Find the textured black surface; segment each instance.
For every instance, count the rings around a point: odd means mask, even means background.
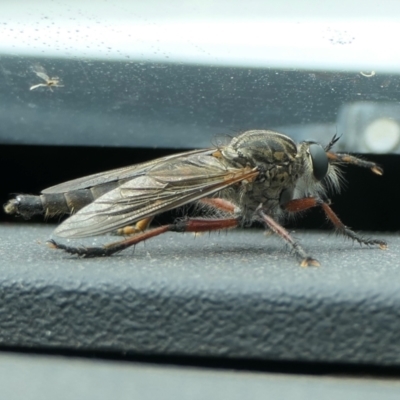
[[[387,235],[389,251],[361,247],[329,233],[295,233],[306,249],[323,263],[321,268],[301,268],[277,238],[264,236],[261,230],[234,231],[197,237],[190,234],[166,234],[137,247],[134,255],[128,250],[110,258],[80,259],[46,247],[44,243],[51,233],[50,227],[25,224],[2,224],[0,231],[0,345],[133,352],[148,354],[236,357],[275,360],[329,361],[400,365],[400,295],[399,236]],[[91,240],[99,243],[99,237]]]
[[[56,357],[20,356],[0,353],[0,395],[6,400],[89,399],[101,400],[118,399],[122,400],[136,398],[147,400],[161,399],[170,400],[188,399],[195,400],[212,400],[229,399],[233,400],[254,399],[263,399],[268,398],[288,400],[307,400],[311,399],[332,400],[343,398],[355,400],[371,400],[375,399],[398,400],[400,391],[400,385],[398,381],[378,379],[357,379],[325,377],[295,376],[276,374],[267,374],[192,368],[160,367],[137,363],[131,364],[118,362],[90,361],[79,359],[69,359]]]

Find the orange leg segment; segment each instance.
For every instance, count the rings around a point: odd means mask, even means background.
[[[306,210],[310,208],[318,206],[322,208],[328,218],[337,230],[340,233],[356,241],[361,244],[372,245],[378,245],[382,249],[386,249],[387,245],[385,241],[380,240],[363,238],[343,224],[343,223],[327,203],[320,199],[312,197],[305,198],[299,199],[294,199],[283,205],[283,207],[286,211],[293,212],[298,212]]]
[[[237,209],[237,207],[232,203],[227,200],[220,198],[204,198],[199,200],[200,203],[207,205],[225,212],[231,213],[233,214]]]
[[[117,235],[125,236],[132,235],[143,232],[147,230],[154,217],[150,217],[139,221],[133,226],[126,226],[117,230]]]

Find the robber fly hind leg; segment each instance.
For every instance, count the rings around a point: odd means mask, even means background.
[[[227,229],[237,227],[240,222],[240,218],[216,219],[196,219],[178,220],[172,224],[164,225],[160,227],[149,230],[147,229],[154,217],[151,217],[138,221],[135,226],[128,226],[120,229],[117,234],[124,234],[135,235],[130,238],[98,247],[75,247],[64,245],[51,239],[48,243],[51,247],[63,250],[71,254],[75,254],[84,257],[88,257],[109,256],[141,242],[166,232],[200,232]],[[237,207],[233,203],[221,198],[205,198],[200,200],[201,203],[217,210],[232,214],[237,211]],[[130,233],[130,229],[136,230]]]
[[[60,244],[53,240],[48,242],[51,247],[63,250],[71,254],[75,254],[84,257],[90,257],[109,256],[117,252],[124,250],[129,247],[151,238],[167,232],[203,232],[233,228],[236,228],[240,223],[240,218],[230,218],[226,219],[194,219],[178,220],[171,224],[161,226],[136,235],[130,238],[98,247],[73,247],[62,244]]]
[[[224,199],[220,198],[205,198],[199,200],[199,204],[200,203],[209,207],[229,214],[233,214],[238,211],[236,206],[232,203]],[[145,232],[149,227],[154,218],[155,217],[150,217],[139,221],[134,225],[129,225],[125,227],[118,229],[114,234],[121,236],[130,236],[139,234]]]

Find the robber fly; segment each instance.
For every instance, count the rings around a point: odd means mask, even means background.
[[[50,216],[67,213],[74,214],[56,228],[55,235],[66,238],[79,238],[112,232],[117,230],[128,237],[113,243],[97,247],[72,247],[52,240],[48,243],[52,247],[85,257],[108,256],[148,239],[167,232],[201,232],[248,226],[255,221],[261,221],[266,228],[279,236],[288,243],[302,266],[318,266],[319,262],[307,254],[280,223],[292,214],[314,207],[321,207],[338,232],[362,244],[379,246],[382,250],[386,248],[386,242],[379,240],[362,238],[343,224],[330,207],[327,197],[328,190],[339,190],[341,178],[340,165],[350,164],[371,169],[374,174],[382,175],[383,171],[378,165],[347,154],[334,153],[330,150],[339,138],[335,136],[325,148],[316,142],[307,141],[297,144],[288,136],[269,130],[250,130],[232,139],[228,145],[217,148],[197,150],[168,156],[145,163],[96,174],[74,180],[45,189],[39,196],[18,195],[4,206],[5,212],[29,218],[35,214]],[[179,219],[172,223],[149,229],[153,216],[189,203],[197,203],[207,208],[207,218],[191,218]]]
[[[40,65],[36,64],[32,69],[35,74],[45,82],[46,83],[41,83],[34,85],[30,87],[30,90],[33,90],[39,87],[48,87],[52,92],[52,87],[61,87],[65,86],[60,84],[60,80],[58,77],[54,77],[50,78],[47,73],[45,69]]]

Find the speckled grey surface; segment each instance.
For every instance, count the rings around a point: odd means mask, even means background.
[[[301,268],[278,238],[265,236],[261,230],[233,231],[196,237],[190,234],[167,234],[137,246],[135,252],[128,250],[110,258],[80,259],[46,247],[45,242],[50,236],[52,227],[20,223],[0,225],[0,346],[55,347],[139,352],[145,354],[167,354],[201,356],[240,357],[272,360],[329,361],[386,365],[400,365],[400,238],[396,235],[377,235],[390,243],[388,251],[362,247],[327,232],[295,232],[296,236],[307,250],[322,263],[320,268]],[[99,243],[99,237],[90,241]]]
[[[400,391],[400,382],[392,379],[372,379],[299,376],[250,372],[148,365],[144,364],[75,359],[58,357],[25,356],[0,353],[0,395],[2,399],[13,400],[65,400],[69,399],[120,400],[130,399],[153,400],[157,399],[172,400],[218,400],[222,399],[239,400],[247,399],[302,400],[316,399],[327,400],[347,399],[356,400],[398,400]]]

